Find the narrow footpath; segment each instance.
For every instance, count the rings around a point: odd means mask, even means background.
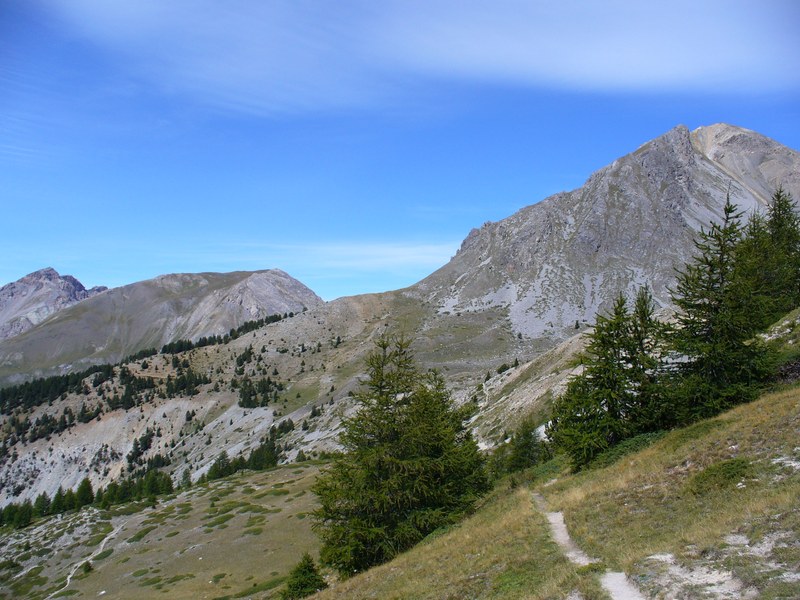
[[[96,550],[89,555],[89,556],[79,560],[74,564],[67,577],[63,586],[49,595],[45,600],[51,600],[54,598],[68,587],[79,569],[85,562],[90,562],[103,552],[108,542],[114,538],[125,525],[125,521],[123,520],[104,538]]]
[[[532,497],[537,509],[545,515],[549,523],[552,535],[557,544],[561,547],[568,559],[574,564],[581,566],[588,565],[599,561],[590,557],[578,547],[569,535],[562,512],[548,512],[546,501],[541,494],[533,492]],[[624,572],[605,571],[600,580],[602,586],[613,600],[647,600],[630,580],[629,582]]]

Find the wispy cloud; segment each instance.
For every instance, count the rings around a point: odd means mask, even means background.
[[[106,239],[74,240],[64,248],[55,264],[46,252],[30,251],[18,257],[0,242],[0,254],[0,285],[50,264],[63,274],[72,274],[88,286],[97,285],[120,286],[166,273],[187,272],[254,270],[279,268],[304,282],[327,300],[347,294],[384,291],[416,282],[447,263],[457,250],[460,242],[445,243],[389,242],[334,242],[314,244],[274,244],[258,242],[218,242],[198,241],[190,245],[177,244],[169,248],[157,245],[122,239],[109,246]],[[104,248],[104,258],[100,265],[89,249]]]
[[[40,0],[69,27],[105,49],[110,49],[126,59],[127,68],[169,94],[185,95],[224,109],[262,113],[370,106],[399,98],[409,89],[436,81],[474,81],[585,90],[685,91],[738,92],[799,88],[800,84],[800,42],[795,29],[800,17],[800,7],[792,0],[737,1],[733,0],[650,2],[615,0],[600,3],[571,0],[554,3],[507,0],[480,2],[476,0],[290,1],[134,0],[110,3],[91,0]]]
[[[393,18],[394,30],[382,35],[392,54],[407,64],[443,75],[570,88],[612,90],[704,89],[726,91],[742,89],[753,84],[770,87],[797,86],[799,77],[790,71],[799,64],[800,43],[786,24],[797,21],[800,11],[796,3],[779,1],[753,3],[740,1],[664,2],[562,0],[559,4],[510,0],[499,4],[482,2],[432,3],[424,18],[409,22],[401,18]]]
[[[220,270],[271,268],[277,266],[304,282],[327,300],[342,296],[359,293],[380,292],[413,284],[447,263],[459,247],[459,242],[445,243],[394,242],[337,242],[306,245],[292,245],[255,243],[230,246],[221,254],[216,252],[216,259],[226,256],[230,259],[219,266]]]

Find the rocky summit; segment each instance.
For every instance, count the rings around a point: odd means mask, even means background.
[[[31,273],[16,281],[0,287],[0,340],[15,336],[28,330],[58,311],[107,290],[104,286],[94,287],[87,290],[77,279],[70,275],[61,276],[54,268],[46,268]]]
[[[675,267],[684,263],[693,251],[693,236],[702,226],[719,219],[727,194],[746,214],[764,208],[778,185],[800,199],[800,154],[755,132],[723,123],[691,131],[681,125],[593,174],[581,188],[552,196],[497,223],[487,223],[469,234],[455,257],[447,265],[418,284],[414,293],[437,306],[439,313],[478,312],[497,307],[507,313],[513,331],[548,348],[574,334],[576,327],[593,322],[596,312],[606,310],[620,291],[631,295],[638,286],[648,282],[658,303],[667,305]]]

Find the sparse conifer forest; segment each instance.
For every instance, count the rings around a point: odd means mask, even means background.
[[[756,398],[775,371],[776,358],[760,334],[779,317],[797,305],[800,288],[800,225],[792,198],[780,188],[774,194],[765,216],[756,212],[743,224],[743,214],[728,200],[724,207],[724,220],[699,231],[694,258],[677,271],[677,282],[671,296],[677,313],[673,322],[662,322],[655,318],[655,307],[647,286],[639,288],[632,311],[624,294],[619,296],[610,315],[598,315],[581,360],[584,371],[569,382],[568,389],[555,403],[547,434],[556,447],[568,453],[573,469],[584,467],[600,454],[627,439],[690,424]]]

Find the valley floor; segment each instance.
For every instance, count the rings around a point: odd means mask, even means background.
[[[319,469],[310,462],[259,472],[242,474],[192,488],[174,496],[160,499],[158,504],[134,503],[102,511],[91,508],[42,521],[28,528],[0,536],[0,598],[15,599],[23,598],[40,599],[61,597],[135,599],[156,597],[174,599],[219,598],[243,593],[257,597],[280,587],[291,569],[304,552],[315,552],[319,545],[306,516],[315,503],[309,488]]]

